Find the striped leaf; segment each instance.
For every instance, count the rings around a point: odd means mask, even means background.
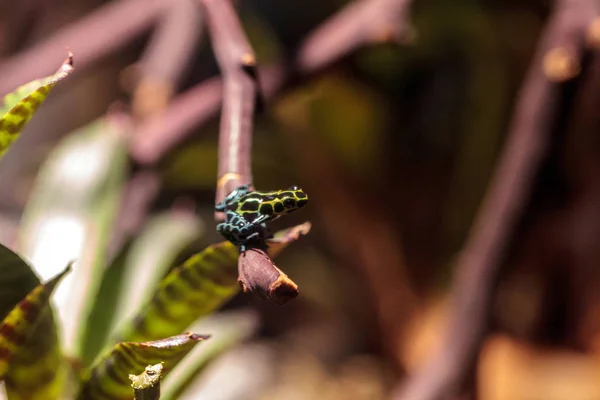
[[[19,256],[4,246],[0,244],[0,318],[4,319],[17,304],[31,291],[41,283],[29,265]]]
[[[184,248],[198,238],[202,230],[201,220],[191,212],[185,212],[181,210],[174,210],[156,215],[149,219],[144,228],[136,238],[114,262],[106,269],[91,313],[85,324],[85,334],[81,336],[84,341],[81,356],[84,365],[89,366],[104,346],[115,344],[107,341],[121,324],[131,319],[142,306],[149,301],[161,281],[175,263],[176,258]],[[133,286],[137,290],[129,290]]]
[[[16,140],[18,136],[48,95],[51,89],[55,86],[57,82],[67,77],[73,70],[73,58],[71,53],[68,58],[54,75],[30,82],[20,87],[13,92],[5,96],[3,101],[0,105],[0,130],[0,157],[5,153],[12,143]]]
[[[204,345],[193,350],[180,362],[165,381],[161,383],[161,400],[176,400],[184,394],[188,394],[188,390],[193,391],[190,387],[203,380],[204,376],[203,372],[225,353],[232,349],[255,334],[260,326],[258,313],[248,309],[240,311],[231,311],[215,313],[194,323],[191,328],[192,331],[205,332],[211,334],[211,340]]]
[[[10,399],[53,399],[61,397],[66,375],[64,360],[59,348],[57,332],[51,307],[45,307],[38,318],[39,322],[23,347],[28,351],[21,351],[15,354],[10,362],[6,377],[6,388]],[[0,315],[2,319],[6,318],[16,305],[41,283],[29,265],[16,254],[0,244]]]
[[[147,366],[163,363],[162,377],[166,376],[181,359],[192,350],[194,346],[209,337],[195,334],[188,332],[188,333],[150,342],[125,342],[117,344],[109,354],[98,361],[85,381],[79,396],[79,400],[130,400],[132,396],[131,383],[128,376],[142,373]]]
[[[210,314],[229,300],[239,291],[237,262],[238,254],[238,249],[229,242],[222,242],[210,246],[201,252],[191,257],[182,265],[172,270],[162,281],[157,291],[150,301],[123,331],[120,336],[122,340],[133,341],[153,340],[163,337],[167,337],[183,331],[199,318]],[[311,224],[303,224],[280,232],[269,243],[269,255],[273,257],[280,253],[286,246],[308,232]]]
[[[49,298],[56,286],[60,281],[71,269],[70,263],[65,270],[45,284],[39,285],[30,292],[4,319],[0,325],[0,379],[4,378],[9,368],[9,362],[12,357],[22,351],[27,351],[24,347],[29,337],[33,332],[43,312],[49,304]]]

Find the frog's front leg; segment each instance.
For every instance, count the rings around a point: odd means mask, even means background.
[[[253,222],[250,227],[252,233],[247,236],[245,241],[240,247],[240,252],[245,252],[247,243],[253,240],[258,241],[258,240],[263,241],[266,239],[273,237],[273,236],[265,223],[262,223],[256,226]]]
[[[225,222],[218,224],[216,228],[220,234],[235,245],[241,245],[247,240],[247,236],[251,233],[250,230],[249,223],[233,211],[226,211],[225,216],[226,218]]]

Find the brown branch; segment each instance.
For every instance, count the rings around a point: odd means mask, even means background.
[[[236,187],[245,184],[252,184],[251,161],[251,146],[253,126],[253,120],[258,90],[258,84],[256,72],[256,58],[230,0],[200,0],[205,9],[207,22],[215,54],[224,78],[223,99],[219,137],[219,159],[216,201],[217,203]]]
[[[133,93],[132,107],[135,117],[143,118],[161,112],[166,108],[180,80],[188,65],[201,36],[202,26],[201,7],[192,0],[175,0],[169,9],[160,20],[139,62],[139,81]]]
[[[193,130],[197,126],[207,122],[218,113],[222,99],[222,82],[220,78],[212,78],[175,97],[164,113],[152,116],[140,123],[135,130],[130,143],[130,153],[137,162],[144,165],[152,165],[161,159],[166,153],[184,140]]]
[[[408,12],[411,0],[364,0],[351,3],[307,36],[295,60],[296,68],[303,73],[312,73],[321,69],[344,57],[348,54],[365,45],[378,42],[391,41],[399,43],[405,43],[413,37],[412,29],[408,21]]]
[[[583,47],[585,32],[591,20],[597,13],[592,0],[561,0],[542,37],[539,47],[517,103],[514,117],[506,144],[497,169],[465,246],[457,261],[457,269],[452,292],[452,307],[449,326],[440,350],[398,390],[394,398],[400,400],[435,400],[454,396],[473,367],[486,332],[497,277],[509,241],[529,196],[534,179],[549,142],[549,134],[560,94],[560,85],[553,83],[555,76],[548,76],[547,57],[558,48],[564,49],[573,58],[567,61],[576,65]]]
[[[66,46],[78,55],[78,70],[83,69],[108,53],[125,45],[134,37],[149,28],[155,20],[170,4],[171,0],[125,0],[110,3],[91,14],[65,27],[51,37],[8,59],[0,61],[0,94],[7,93],[15,87],[41,76],[48,75],[64,53]]]
[[[219,155],[216,199],[217,203],[238,186],[252,183],[251,160],[251,148],[253,128],[253,121],[257,97],[259,90],[256,67],[256,58],[230,0],[201,0],[205,10],[214,51],[224,77],[223,100],[219,136]],[[281,305],[298,294],[298,287],[283,272],[278,269],[265,251],[265,248],[250,248],[240,254],[238,261],[239,281],[244,292],[249,291],[262,298],[268,298]],[[215,213],[217,223],[225,219],[223,213]]]
[[[375,33],[385,31],[390,32],[395,30],[401,36],[400,32],[407,32],[409,0],[360,0],[348,5],[317,28],[303,41],[291,63],[283,62],[258,69],[261,88],[266,99],[270,99],[302,82],[302,78],[307,79],[361,47],[370,44],[379,35]],[[222,81],[218,78],[214,78],[193,88],[176,99],[163,115],[152,118],[138,128],[131,145],[131,153],[135,160],[143,164],[153,164],[163,157],[166,153],[184,140],[192,132],[192,128],[207,122],[218,111],[222,96]],[[365,18],[365,13],[373,18]],[[348,35],[345,42],[343,35]]]

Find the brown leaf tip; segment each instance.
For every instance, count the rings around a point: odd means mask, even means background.
[[[59,273],[55,278],[57,281],[61,280],[61,279],[72,271],[74,263],[77,261],[75,260],[70,260],[64,270]]]
[[[72,52],[68,50],[68,56],[66,60],[62,63],[60,67],[56,72],[52,80],[53,84],[65,78],[71,74],[74,70],[73,63],[73,54]]]
[[[238,279],[238,283],[243,293],[247,293],[249,290],[245,283],[240,279]]]
[[[65,266],[65,271],[71,271],[73,267],[73,266],[77,261],[77,259],[73,259],[69,260],[66,267]]]
[[[189,338],[190,340],[199,341],[207,340],[212,337],[210,336],[212,335],[202,335],[190,332],[187,332],[186,334]]]
[[[67,52],[68,56],[67,58],[64,62],[64,64],[66,64],[72,67],[74,66],[74,56],[70,49],[68,48],[67,47]]]
[[[289,280],[288,276],[282,273],[275,282],[272,283],[269,290],[269,298],[277,304],[282,305],[295,298],[299,295],[298,285],[290,279]]]

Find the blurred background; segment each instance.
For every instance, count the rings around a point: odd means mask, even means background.
[[[254,335],[222,356],[189,399],[385,399],[428,360],[442,342],[450,315],[450,294],[456,265],[505,143],[540,37],[552,14],[554,2],[542,0],[415,0],[410,4],[409,27],[403,41],[375,39],[368,45],[357,45],[313,72],[302,74],[270,97],[256,118],[252,154],[254,185],[264,191],[299,185],[309,194],[309,206],[274,223],[276,229],[311,220],[313,230],[279,257],[276,264],[299,285],[301,296],[281,307],[248,294],[239,294],[225,309],[252,309],[258,314]],[[71,255],[103,253],[106,266],[132,256],[147,269],[161,256],[173,264],[219,239],[213,216],[217,172],[219,108],[210,101],[220,89],[219,72],[200,7],[192,0],[1,0],[0,5],[0,92],[4,94],[29,80],[54,72],[70,48],[75,57],[75,74],[59,84],[0,165],[0,241],[49,267],[48,277]],[[523,190],[527,193],[506,241],[496,255],[499,273],[493,279],[486,333],[476,360],[460,387],[463,398],[489,400],[600,399],[600,269],[600,215],[598,79],[600,65],[593,54],[584,53],[574,80],[561,85],[545,122],[546,151]],[[245,0],[235,3],[261,67],[291,60],[314,30],[349,4],[343,1],[291,1]],[[106,115],[127,119],[127,146],[117,150],[96,121]]]

